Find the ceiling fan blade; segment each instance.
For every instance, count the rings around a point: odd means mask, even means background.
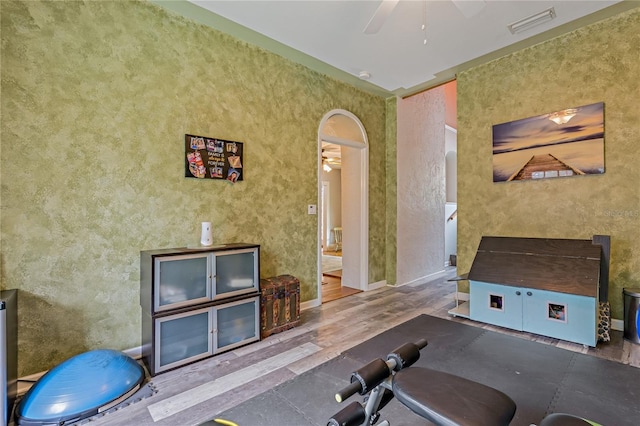
[[[471,18],[477,14],[485,7],[486,3],[484,0],[451,0],[461,13],[467,18]]]
[[[392,12],[397,5],[400,0],[383,0],[378,7],[378,8],[368,23],[364,30],[364,34],[374,34],[378,32],[388,17]]]

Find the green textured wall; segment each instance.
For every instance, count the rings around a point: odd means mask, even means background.
[[[1,194],[2,288],[19,288],[19,373],[23,375],[46,369],[74,354],[96,348],[126,349],[140,345],[139,250],[182,246],[198,242],[200,221],[213,221],[215,242],[246,242],[262,244],[261,276],[289,273],[301,278],[303,301],[316,298],[316,262],[317,216],[306,215],[306,206],[317,202],[317,128],[324,113],[339,107],[353,112],[364,123],[370,145],[370,282],[385,280],[385,101],[145,2],[81,2],[1,1],[0,6],[2,33],[2,123]],[[196,134],[244,142],[244,181],[236,184],[184,178],[184,133]]]
[[[458,80],[458,272],[468,271],[482,235],[590,239],[593,234],[607,234],[611,236],[611,262],[609,294],[614,318],[622,318],[622,287],[640,287],[640,120],[638,114],[640,98],[640,9],[636,9],[461,73]],[[601,101],[605,102],[605,174],[589,176],[493,184],[492,179],[492,125]]]
[[[387,238],[386,245],[386,280],[388,284],[395,285],[397,280],[397,192],[397,119],[397,98],[389,98],[386,102],[387,113],[386,134],[386,157],[385,172],[387,177],[386,188],[386,209],[387,225],[386,234]]]

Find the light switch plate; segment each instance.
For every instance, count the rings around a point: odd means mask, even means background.
[[[312,204],[308,205],[308,213],[309,215],[313,215],[317,214],[317,206]]]

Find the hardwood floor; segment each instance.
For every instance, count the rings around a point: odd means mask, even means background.
[[[322,276],[322,304],[353,295],[362,291],[345,286],[342,286],[342,269],[325,273]],[[333,256],[342,256],[342,251],[324,251],[322,255]]]
[[[341,281],[341,277],[330,274],[323,274],[322,279],[322,304],[326,303],[346,297],[362,292],[361,290],[350,288],[351,287],[342,286]]]
[[[590,348],[545,337],[511,331],[451,316],[446,312],[455,305],[453,296],[456,285],[446,280],[456,274],[452,268],[427,282],[398,287],[387,287],[346,297],[302,312],[302,323],[298,327],[269,337],[259,342],[153,377],[151,382],[157,393],[150,397],[91,421],[90,425],[198,425],[231,408],[321,364],[348,349],[420,314],[427,314],[532,340],[599,357],[640,366],[640,346],[623,341],[621,332],[613,331],[612,342]]]

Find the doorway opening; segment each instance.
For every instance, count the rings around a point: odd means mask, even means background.
[[[363,125],[355,115],[345,110],[332,110],[322,118],[318,133],[318,200],[320,217],[318,221],[318,300],[322,303],[368,289],[368,147],[366,134]]]
[[[342,149],[354,149],[322,141],[322,165],[321,180],[322,186],[320,208],[320,212],[322,256],[321,267],[322,292],[321,301],[324,303],[346,297],[362,291],[357,289],[342,285],[342,256],[343,252],[342,221]]]
[[[452,266],[457,266],[457,82],[454,80],[444,85],[445,99],[445,190],[446,197],[445,200],[444,252],[445,256],[445,267]]]

